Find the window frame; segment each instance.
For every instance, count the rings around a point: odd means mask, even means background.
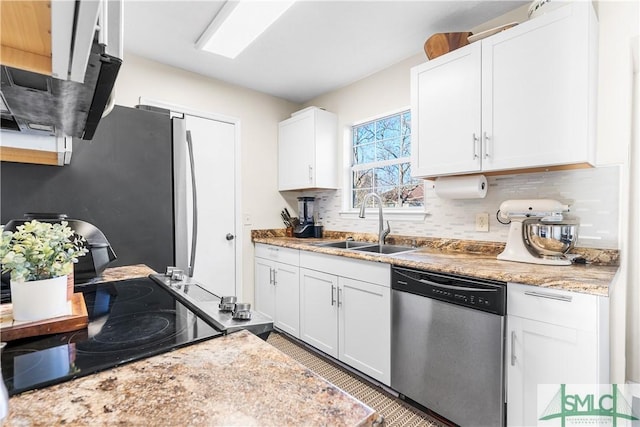
[[[352,171],[353,149],[353,128],[357,126],[407,112],[411,113],[411,108],[408,106],[400,108],[363,119],[352,122],[344,126],[343,145],[343,174],[342,209],[339,216],[346,218],[357,218],[359,213],[359,208],[351,207],[353,187],[353,175]],[[428,181],[423,183],[424,188],[423,195],[423,206],[413,207],[383,207],[383,211],[386,219],[391,218],[398,220],[417,221],[422,221],[426,216],[426,190],[429,186]],[[373,167],[379,167],[396,161],[383,160],[370,163]],[[377,213],[378,209],[377,204],[374,208],[366,208],[366,212]],[[367,214],[366,219],[375,219],[377,222],[377,216]],[[412,146],[415,140],[412,133],[410,137]],[[411,154],[407,157],[411,163]]]

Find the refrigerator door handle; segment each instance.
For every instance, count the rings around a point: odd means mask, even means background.
[[[192,221],[192,226],[191,253],[188,271],[189,277],[193,277],[195,262],[197,239],[197,226],[198,222],[197,201],[197,194],[195,170],[195,164],[193,150],[193,144],[190,130],[186,130],[186,136],[191,170],[192,192],[192,205],[193,203],[192,212],[193,216]]]

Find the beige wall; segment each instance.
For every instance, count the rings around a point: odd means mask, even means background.
[[[191,109],[233,117],[240,120],[242,213],[250,216],[250,223],[245,224],[242,231],[243,260],[242,277],[243,300],[253,302],[253,246],[250,239],[250,229],[283,227],[279,214],[285,203],[277,190],[277,124],[297,109],[297,105],[287,101],[162,64],[126,53],[116,86],[116,104],[132,107],[143,97],[187,107]]]

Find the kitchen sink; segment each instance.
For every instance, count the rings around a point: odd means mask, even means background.
[[[375,244],[377,245],[372,245],[355,248],[353,249],[354,251],[367,252],[382,254],[397,254],[416,250],[416,248],[411,247],[407,246],[391,245],[379,245]]]
[[[344,240],[346,241],[342,241],[327,243],[320,243],[316,244],[316,246],[332,248],[347,249],[354,249],[371,246],[373,246],[376,244],[369,242],[354,241],[348,240]]]

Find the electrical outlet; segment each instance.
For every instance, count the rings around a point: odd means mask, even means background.
[[[488,232],[489,230],[489,214],[487,213],[477,213],[475,219],[475,231],[480,232]]]

